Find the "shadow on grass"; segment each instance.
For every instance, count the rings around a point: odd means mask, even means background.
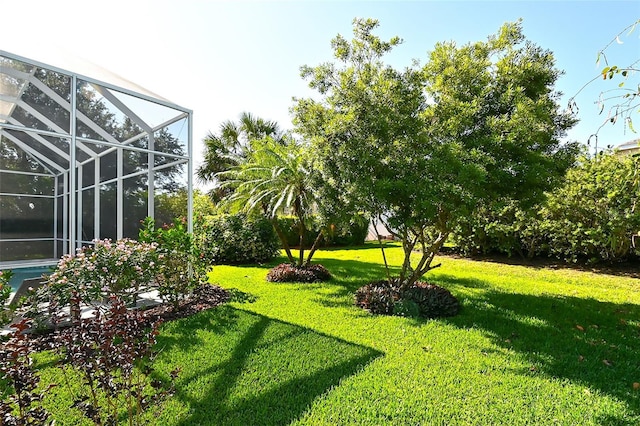
[[[183,366],[183,371],[175,382],[177,390],[175,398],[186,407],[186,412],[179,415],[178,425],[200,425],[278,425],[287,424],[300,417],[317,397],[327,392],[342,380],[356,373],[374,359],[382,355],[378,351],[318,333],[312,330],[227,306],[222,306],[184,320],[177,321],[158,337],[159,346],[166,348],[162,353],[162,364]],[[192,340],[185,345],[181,343],[185,336],[198,334],[197,344]]]
[[[621,277],[640,278],[640,271],[638,268],[638,258],[632,259],[623,262],[607,264],[608,263],[592,264],[585,261],[581,261],[573,263],[550,257],[544,257],[524,258],[517,256],[509,256],[501,254],[493,254],[470,256],[462,256],[453,252],[440,253],[442,255],[457,259],[462,259],[481,262],[520,266],[525,266],[536,269],[567,270],[572,270],[617,276]]]
[[[371,282],[386,279],[386,271],[384,265],[377,263],[358,261],[359,260],[331,259],[321,259],[321,263],[331,272],[333,278],[328,282],[322,283],[322,287],[333,290],[330,293],[320,294],[315,298],[315,301],[326,307],[343,307],[353,305],[353,295],[357,289]],[[391,275],[398,274],[399,268],[390,268]]]
[[[365,244],[356,246],[337,246],[321,247],[318,251],[344,251],[342,250],[356,251],[363,250],[380,249],[380,246],[378,242],[366,242]],[[400,247],[402,246],[400,242],[383,241],[383,245],[385,249]]]
[[[566,379],[600,391],[626,403],[631,411],[640,418],[640,391],[633,389],[633,383],[640,381],[640,362],[638,358],[640,351],[640,306],[633,304],[619,304],[592,299],[567,296],[533,295],[488,291],[461,299],[463,310],[461,315],[445,320],[459,327],[485,330],[495,344],[523,354],[531,365],[521,371],[522,375],[535,375],[542,374],[550,377]],[[440,276],[438,280],[455,294],[455,287],[478,287],[478,280],[461,279],[449,276]],[[602,424],[624,424],[625,420],[607,417],[602,419]]]

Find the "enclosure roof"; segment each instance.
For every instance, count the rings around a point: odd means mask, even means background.
[[[86,81],[95,83],[139,97],[158,102],[166,106],[186,112],[191,112],[187,108],[181,107],[169,100],[90,61],[76,56],[67,51],[54,47],[43,49],[22,48],[20,51],[23,55],[13,53],[0,49],[0,55],[35,65],[41,68],[50,69],[68,75],[75,75]],[[30,59],[37,56],[38,60]]]

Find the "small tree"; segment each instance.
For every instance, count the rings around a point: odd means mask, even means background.
[[[210,132],[203,141],[204,145],[204,160],[197,170],[197,176],[203,182],[212,182],[216,184],[210,195],[217,201],[234,190],[230,184],[221,185],[226,176],[218,174],[232,168],[246,161],[253,149],[253,141],[269,137],[279,141],[283,139],[283,133],[276,122],[267,120],[257,117],[247,112],[243,112],[237,122],[229,120],[222,123],[217,134]]]
[[[399,280],[401,290],[408,289],[427,272],[436,267],[432,262],[459,218],[469,213],[477,203],[504,197],[525,201],[538,199],[562,177],[575,158],[575,144],[560,144],[560,138],[574,123],[573,119],[559,111],[553,86],[560,73],[555,67],[552,54],[525,40],[519,23],[506,24],[486,41],[459,46],[452,42],[437,44],[424,67],[412,66],[400,72],[382,62],[382,56],[402,42],[397,36],[385,42],[373,34],[378,21],[355,19],[354,38],[350,43],[339,35],[331,42],[338,64],[328,63],[314,67],[302,67],[302,74],[322,96],[321,100],[299,99],[294,108],[297,131],[313,142],[326,183],[336,188],[344,203],[368,212],[381,220],[402,243],[404,254]],[[416,248],[421,252],[416,263],[411,257]]]
[[[235,205],[245,211],[259,211],[264,213],[271,221],[291,263],[300,267],[310,262],[321,240],[323,231],[319,232],[305,261],[304,254],[304,236],[307,231],[306,220],[317,204],[313,184],[313,166],[307,154],[308,146],[288,137],[284,143],[269,138],[253,141],[254,150],[249,153],[245,162],[217,175],[221,177],[225,185],[233,186],[236,190],[224,199],[226,205]],[[299,237],[299,256],[296,262],[288,245],[286,237],[278,225],[276,214],[289,211],[296,217]]]

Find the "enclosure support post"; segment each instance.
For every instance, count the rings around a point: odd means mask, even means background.
[[[76,138],[77,128],[76,124],[77,114],[77,78],[74,74],[71,79],[71,94],[70,129],[71,137],[69,151],[68,187],[64,189],[69,195],[68,221],[64,226],[69,229],[69,241],[70,245],[68,253],[74,254],[77,246],[76,229],[76,171]]]
[[[82,226],[83,196],[82,190],[83,184],[83,169],[81,165],[77,169],[77,200],[76,198],[77,210],[76,216],[77,222],[76,233],[78,241],[79,246],[82,246],[83,235],[82,230]]]
[[[155,158],[153,152],[148,152],[148,177],[147,181],[148,189],[148,196],[147,207],[148,205],[147,216],[155,219],[155,175],[154,171],[155,163]],[[150,151],[155,151],[155,139],[153,133],[148,134],[149,141],[149,145],[148,147]]]
[[[94,161],[95,164],[94,169],[94,232],[93,239],[97,240],[100,239],[100,190],[100,158],[95,156]]]
[[[123,178],[123,148],[117,148],[117,177],[116,214],[117,228],[116,235],[116,239],[122,239],[123,237],[124,206],[123,205],[124,201]]]
[[[188,232],[193,234],[193,146],[192,142],[193,126],[193,112],[188,112],[188,124],[187,147],[188,158],[187,165],[187,200],[188,204],[187,219]]]
[[[69,246],[70,243],[69,238],[69,196],[67,191],[69,186],[69,172],[67,171],[63,176],[63,187],[62,204],[63,208],[62,217],[62,228],[63,254],[67,254],[71,250]]]
[[[58,188],[59,182],[59,178],[57,175],[54,177],[53,208],[53,245],[54,243],[53,250],[54,258],[57,259],[61,256],[58,252],[58,217],[59,213],[58,208],[58,199],[59,195]]]

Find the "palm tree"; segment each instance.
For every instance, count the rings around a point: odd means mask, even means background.
[[[233,190],[228,184],[223,190],[220,180],[222,176],[216,178],[216,174],[223,172],[245,161],[252,149],[252,144],[254,140],[270,137],[277,141],[281,141],[284,134],[275,121],[270,121],[257,117],[247,112],[243,112],[237,122],[229,120],[221,124],[218,134],[209,133],[204,140],[204,161],[197,169],[196,173],[199,180],[203,182],[212,182],[217,183],[210,195],[215,199],[219,199]]]
[[[314,211],[317,201],[313,183],[313,171],[312,162],[306,154],[308,147],[288,136],[279,141],[269,137],[253,141],[253,148],[244,162],[216,175],[223,181],[223,186],[234,186],[234,192],[227,195],[223,201],[227,204],[234,204],[247,211],[260,210],[270,219],[279,237],[291,263],[300,267],[310,262],[322,237],[322,231],[320,231],[311,248],[305,262],[304,255],[304,235],[306,231],[305,219]],[[284,235],[277,222],[277,213],[291,212],[296,219],[299,236],[299,257],[296,263]]]

